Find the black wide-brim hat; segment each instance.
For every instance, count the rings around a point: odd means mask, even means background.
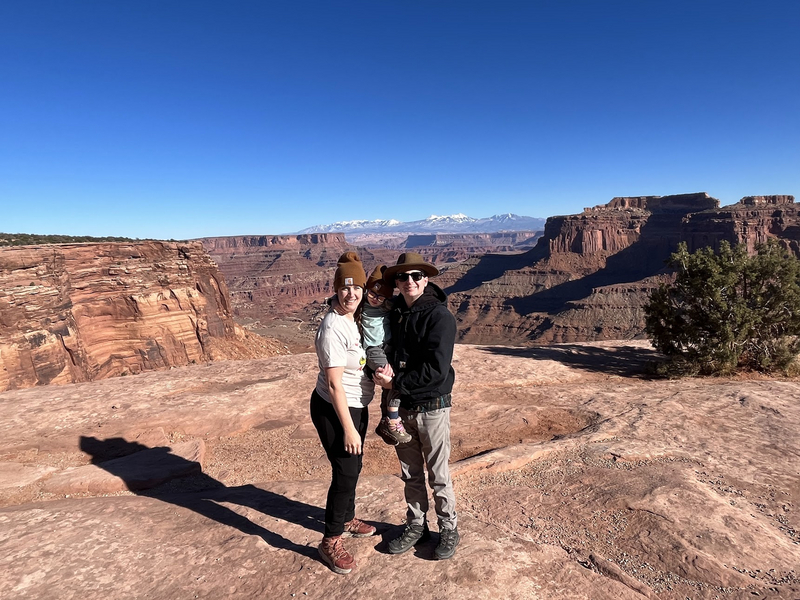
[[[429,277],[433,277],[439,274],[438,269],[432,264],[426,262],[420,254],[413,252],[406,252],[399,256],[396,264],[387,268],[383,275],[383,279],[388,282],[393,282],[397,273],[402,272],[416,270],[422,271]]]

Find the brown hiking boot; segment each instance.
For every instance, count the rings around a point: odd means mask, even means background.
[[[375,431],[387,444],[394,446],[410,442],[412,438],[405,430],[401,418],[391,419],[383,417]]]
[[[346,574],[350,573],[355,565],[355,561],[353,557],[344,547],[342,541],[341,536],[335,536],[333,537],[324,537],[318,548],[321,559],[337,574]]]
[[[377,532],[376,528],[364,522],[357,518],[353,518],[352,520],[345,523],[343,536],[362,537],[366,537],[371,536]]]

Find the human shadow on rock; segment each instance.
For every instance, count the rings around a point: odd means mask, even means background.
[[[485,347],[486,350],[495,354],[529,358],[535,360],[550,360],[575,367],[586,371],[635,378],[648,378],[652,377],[648,367],[656,361],[660,355],[655,350],[636,346],[620,346],[609,348],[579,344],[559,344],[555,346],[546,346],[527,348],[492,346]]]
[[[230,487],[202,472],[200,464],[171,453],[168,447],[150,447],[121,438],[99,439],[89,436],[80,436],[80,449],[92,457],[91,462],[123,480],[131,492],[186,508],[224,525],[235,528],[247,535],[257,535],[274,548],[291,550],[303,556],[317,557],[316,548],[297,544],[241,515],[220,503],[230,503],[254,509],[266,515],[305,527],[313,531],[322,533],[324,529],[324,510],[251,485]],[[186,477],[182,481],[194,491],[174,491],[174,481],[159,473],[172,473],[174,477]]]

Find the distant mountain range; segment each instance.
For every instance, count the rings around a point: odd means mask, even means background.
[[[403,222],[395,220],[364,220],[344,221],[326,225],[318,225],[301,230],[297,234],[342,232],[354,234],[393,233],[493,233],[505,231],[538,231],[543,229],[546,219],[522,216],[509,213],[485,218],[473,218],[463,214],[444,216],[433,215],[427,219],[408,222]]]

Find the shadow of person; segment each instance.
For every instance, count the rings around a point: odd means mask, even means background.
[[[80,450],[90,455],[92,463],[121,479],[131,492],[189,509],[201,515],[249,535],[257,535],[274,548],[291,550],[301,555],[317,559],[316,547],[297,544],[238,513],[221,503],[228,503],[250,508],[267,515],[320,533],[324,532],[324,510],[251,485],[230,487],[202,472],[200,463],[172,454],[168,447],[150,447],[121,438],[99,439],[89,436],[80,436]],[[192,491],[175,490],[160,484],[186,475],[185,483]]]

